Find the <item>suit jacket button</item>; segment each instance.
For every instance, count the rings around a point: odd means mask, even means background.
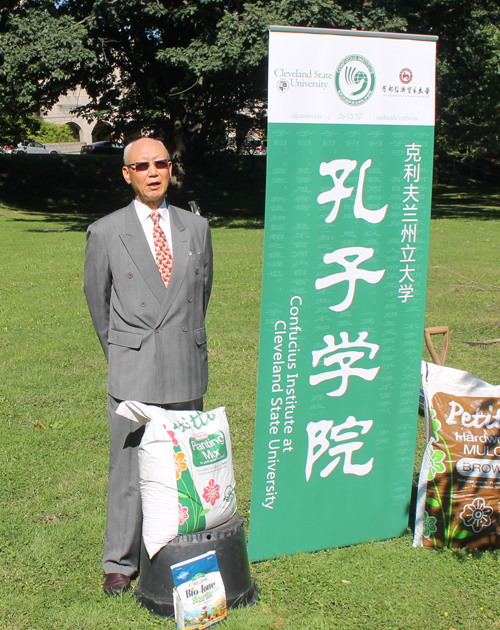
[[[144,307],[146,306],[146,302],[145,301],[141,301],[140,305],[142,306],[140,307]]]
[[[187,332],[187,327],[185,326],[183,326],[182,329],[183,332]]]
[[[187,299],[189,303],[190,301],[190,304],[193,300],[193,297],[191,296],[190,295]]]
[[[127,276],[129,279],[133,278],[133,273],[129,272],[127,275]]]
[[[158,329],[159,328],[155,329],[155,333],[159,333],[161,331]]]
[[[198,275],[200,270],[198,269],[200,268],[196,268],[195,270],[195,274]]]

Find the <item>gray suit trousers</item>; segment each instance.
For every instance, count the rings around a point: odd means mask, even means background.
[[[110,438],[109,474],[108,491],[107,518],[103,560],[104,573],[120,573],[133,578],[139,570],[142,528],[142,514],[139,482],[138,449],[145,427],[116,414],[116,410],[121,401],[108,395],[108,414]],[[203,410],[203,398],[193,401],[156,405],[165,409],[176,410]]]

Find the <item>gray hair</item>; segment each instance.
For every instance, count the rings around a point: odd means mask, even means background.
[[[124,165],[128,165],[128,160],[129,154],[133,144],[139,140],[143,139],[148,137],[142,137],[133,141],[126,145],[124,151],[123,155]],[[171,160],[169,152],[167,148],[162,141],[158,140],[154,138],[148,138],[154,140],[164,147],[167,152],[168,158],[170,160]]]

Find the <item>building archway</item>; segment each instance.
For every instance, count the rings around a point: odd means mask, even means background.
[[[73,122],[69,122],[65,123],[69,128],[76,142],[81,142],[82,140],[82,130],[80,126],[77,123]]]
[[[77,142],[82,143],[92,143],[91,124],[83,117],[78,115],[76,112],[80,107],[87,104],[90,100],[84,89],[78,86],[75,90],[71,90],[60,96],[59,101],[54,105],[50,111],[46,112],[42,115],[43,119],[49,122],[61,125],[68,124]]]
[[[100,121],[97,122],[92,131],[92,142],[107,141],[111,140],[112,126],[104,122]]]

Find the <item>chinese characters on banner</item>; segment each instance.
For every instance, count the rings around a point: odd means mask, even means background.
[[[416,430],[428,251],[433,139],[435,43],[434,39],[275,27],[271,31],[269,78],[269,110],[265,245],[260,352],[249,549],[252,560],[399,535],[406,531]],[[386,89],[399,79],[402,89]],[[413,91],[413,81],[426,88]]]
[[[400,262],[405,265],[400,271],[404,273],[400,281],[399,297],[404,303],[413,296],[413,279],[410,274],[417,270],[411,265],[416,262],[417,236],[418,213],[420,172],[421,162],[420,145],[413,144],[406,146],[406,154],[404,179],[408,184],[404,190],[403,228],[401,233],[403,246],[401,248],[402,258]]]

